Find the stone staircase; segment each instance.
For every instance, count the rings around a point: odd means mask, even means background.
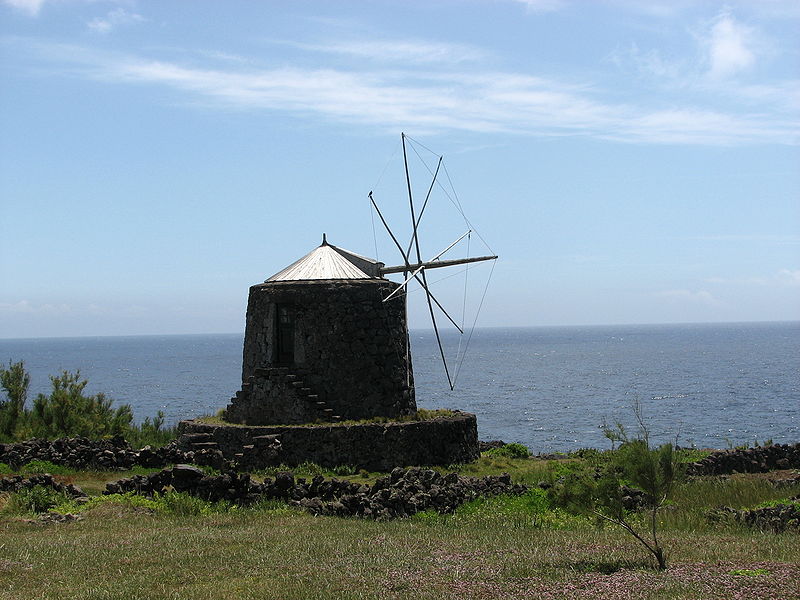
[[[246,468],[253,467],[262,467],[266,464],[277,464],[276,458],[279,454],[281,448],[280,435],[264,435],[251,438],[252,444],[247,444],[242,446],[242,452],[234,453],[234,458],[239,465]]]
[[[238,463],[239,468],[262,468],[267,465],[279,463],[278,457],[281,449],[280,435],[263,435],[251,438],[252,443],[241,446],[241,451],[229,456]],[[191,433],[180,436],[180,445],[187,451],[199,451],[207,449],[223,450],[213,438],[213,434],[209,433]]]
[[[302,376],[296,372],[292,372],[288,367],[264,367],[255,369],[254,374],[243,383],[241,390],[237,391],[228,408],[236,410],[236,405],[248,403],[253,389],[258,385],[266,383],[272,389],[278,390],[284,401],[288,395],[296,402],[303,403],[298,407],[302,413],[310,415],[309,423],[317,421],[334,423],[342,420],[341,416],[335,414],[334,410],[307,384],[303,381]]]
[[[205,449],[219,449],[217,442],[213,440],[213,435],[206,433],[193,433],[191,434],[183,434],[180,438],[180,445],[187,450],[193,451],[197,451]]]

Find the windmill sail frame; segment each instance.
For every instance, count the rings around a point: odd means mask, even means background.
[[[456,259],[439,260],[441,256],[473,232],[471,228],[429,261],[423,261],[419,241],[419,226],[435,185],[443,160],[440,156],[423,204],[418,216],[416,215],[407,155],[405,133],[401,133],[404,166],[412,228],[412,235],[406,250],[402,246],[388,224],[374,199],[372,190],[368,194],[371,204],[401,255],[404,264],[396,266],[381,267],[380,275],[403,273],[404,280],[399,288],[384,299],[384,303],[394,297],[399,290],[403,290],[403,297],[407,307],[407,287],[412,279],[417,281],[426,294],[426,300],[440,355],[450,389],[454,390],[455,382],[449,369],[434,309],[434,303],[462,335],[464,329],[459,326],[433,294],[430,289],[426,274],[427,269],[447,267],[465,264],[495,260],[499,257],[495,255]],[[407,336],[406,343],[406,354],[410,355],[410,343]],[[411,249],[415,249],[416,261],[411,262]]]

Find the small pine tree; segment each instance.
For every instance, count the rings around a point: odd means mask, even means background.
[[[637,405],[636,410],[642,437],[630,441],[623,434],[621,446],[614,452],[611,460],[594,468],[567,475],[551,489],[551,498],[553,502],[573,513],[591,515],[621,527],[642,544],[654,557],[660,570],[666,569],[667,564],[664,549],[658,536],[658,525],[657,514],[671,495],[678,475],[677,458],[672,444],[665,444],[656,449],[650,448],[647,432],[641,419],[641,413]],[[623,485],[628,485],[643,492],[649,521],[646,531],[638,530],[631,518],[631,512],[625,509]]]
[[[0,399],[0,437],[12,438],[19,424],[26,417],[25,407],[30,380],[30,376],[25,370],[23,361],[14,363],[9,360],[9,368],[0,364],[0,385],[7,396],[7,400]]]
[[[74,373],[65,371],[59,376],[50,376],[52,387],[50,395],[39,394],[34,400],[33,407],[29,417],[29,425],[34,435],[51,438],[69,436],[99,437],[126,434],[130,428],[133,417],[130,405],[124,404],[112,409],[112,401],[102,393],[90,396],[83,395],[84,389],[88,382],[81,379],[79,370]]]

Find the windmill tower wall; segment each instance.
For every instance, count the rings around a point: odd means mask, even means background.
[[[384,303],[385,298],[399,286],[387,279],[369,278],[266,282],[250,287],[243,354],[242,387],[226,410],[226,419],[232,422],[253,425],[289,424],[383,417],[393,418],[416,413],[416,407],[410,357],[407,353],[407,327],[404,303],[401,296]]]

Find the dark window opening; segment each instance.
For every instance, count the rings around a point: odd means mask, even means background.
[[[277,305],[276,310],[276,362],[280,365],[292,365],[294,362],[294,322],[295,324],[294,312],[291,306],[287,305]]]

